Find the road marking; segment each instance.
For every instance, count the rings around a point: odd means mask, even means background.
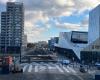
[[[38,66],[36,64],[35,68],[35,72],[38,72]]]
[[[28,71],[29,72],[33,71],[32,70],[32,65],[30,63]]]
[[[51,69],[53,70],[57,68],[49,66],[48,65],[48,69],[52,70]]]
[[[39,71],[45,71],[46,70],[46,66],[39,66]]]
[[[71,72],[76,73],[76,71],[68,66],[67,67]]]
[[[70,72],[67,68],[63,66],[63,68],[66,72]]]
[[[25,65],[23,68],[23,72],[25,72],[25,71],[28,66],[29,65]]]
[[[58,70],[63,73],[64,71],[57,65],[55,65]]]

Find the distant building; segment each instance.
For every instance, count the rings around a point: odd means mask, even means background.
[[[7,3],[6,12],[2,12],[1,15],[1,36],[0,49],[0,53],[3,54],[11,54],[9,55],[13,54],[11,55],[15,54],[18,55],[16,54],[20,55],[18,54],[22,53],[23,48],[25,47],[27,43],[23,44],[24,42],[22,41],[26,40],[26,36],[24,34],[24,8],[23,3],[15,2],[9,2]]]
[[[55,47],[54,47],[57,43],[58,45],[59,37],[53,37],[49,40],[48,41],[48,45],[50,49],[50,50],[54,50]]]
[[[22,53],[26,52],[28,40],[27,42],[27,35],[24,34],[22,38],[22,44],[23,48],[22,49]]]
[[[39,41],[38,43],[37,41],[36,47],[38,48],[42,48],[47,46],[47,42],[45,41]]]

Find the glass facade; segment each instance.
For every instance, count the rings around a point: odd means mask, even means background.
[[[85,64],[93,63],[100,62],[100,51],[81,51],[81,61]]]

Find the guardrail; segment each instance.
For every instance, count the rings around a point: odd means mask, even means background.
[[[23,63],[27,63],[36,62],[58,62],[58,60],[37,60],[25,61],[22,60],[21,62]]]

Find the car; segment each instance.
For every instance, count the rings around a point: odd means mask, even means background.
[[[79,71],[83,73],[87,73],[86,72],[85,68],[81,65],[80,66]]]
[[[68,65],[70,62],[69,60],[64,60],[63,59],[62,64]]]
[[[100,69],[100,63],[96,62],[98,63],[95,63],[95,65],[99,71]]]

